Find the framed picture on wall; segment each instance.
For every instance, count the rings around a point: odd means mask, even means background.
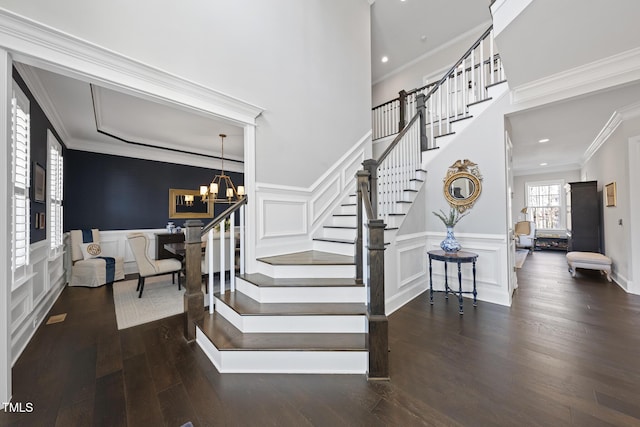
[[[46,215],[44,212],[40,212],[42,213],[39,213],[39,228],[41,229],[45,229],[46,227]]]
[[[46,179],[45,170],[39,163],[34,163],[34,171],[33,175],[34,177],[33,181],[34,191],[34,198],[33,196],[35,202],[45,202],[45,191]]]
[[[605,187],[605,205],[608,207],[614,207],[617,205],[616,182],[608,183]]]

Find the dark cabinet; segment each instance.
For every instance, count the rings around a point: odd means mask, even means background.
[[[600,235],[601,231],[600,208],[600,198],[597,189],[597,181],[587,181],[570,183],[567,196],[567,201],[570,207],[567,225],[568,231],[568,251],[601,252],[601,242]]]
[[[177,258],[177,256],[168,251],[163,246],[168,243],[177,243],[184,242],[185,238],[184,233],[155,233],[156,246],[155,255],[155,259],[160,260],[160,259]]]

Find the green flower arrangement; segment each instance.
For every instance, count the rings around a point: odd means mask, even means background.
[[[436,216],[443,222],[446,227],[453,227],[465,216],[470,212],[468,211],[464,213],[460,214],[457,209],[451,207],[449,214],[447,214],[441,210],[438,212],[433,211],[432,213]]]

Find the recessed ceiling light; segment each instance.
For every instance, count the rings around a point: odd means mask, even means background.
[[[541,165],[539,166],[545,166],[549,164],[545,162],[544,162],[539,164]]]
[[[420,38],[421,41],[424,42],[427,40],[427,36],[426,35],[422,35]]]
[[[541,143],[545,143],[550,141],[550,139],[548,138],[543,138],[545,139],[541,139],[537,142]]]
[[[381,62],[385,63],[388,62],[388,58],[387,56],[383,56],[381,59]]]

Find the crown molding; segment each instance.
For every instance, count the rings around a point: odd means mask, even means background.
[[[586,164],[604,144],[624,121],[638,117],[640,117],[640,102],[622,108],[614,112],[610,118],[595,138],[594,140],[585,151],[583,158],[582,165]]]
[[[168,151],[158,148],[131,145],[120,141],[114,140],[107,143],[100,141],[80,139],[70,139],[66,145],[68,149],[125,157],[169,163],[191,166],[201,167],[209,169],[221,169],[221,160],[185,153]],[[225,163],[225,171],[244,173],[244,164]]]
[[[565,163],[563,164],[556,164],[544,167],[540,166],[533,168],[513,168],[513,173],[514,177],[524,176],[529,175],[542,175],[552,173],[561,172],[578,171],[581,169],[581,165],[577,163]]]
[[[636,48],[540,79],[511,89],[511,103],[518,109],[529,108],[577,96],[633,81],[640,80],[640,48]]]
[[[372,82],[372,86],[381,82],[393,76],[418,63],[444,50],[448,49],[453,45],[475,34],[479,35],[491,25],[491,21],[487,21],[461,34],[436,48],[431,50],[420,56],[389,72]]]
[[[58,30],[7,10],[0,7],[0,45],[10,51],[13,58],[20,62],[67,75],[85,81],[146,97],[191,111],[195,111],[237,124],[255,124],[258,116],[265,110],[261,107],[159,69]]]
[[[48,92],[37,75],[31,67],[26,66],[22,63],[14,62],[13,64],[29,89],[29,90],[45,114],[56,132],[63,141],[69,140],[70,138],[69,134],[65,127],[63,122],[57,111],[53,102],[50,97]]]

